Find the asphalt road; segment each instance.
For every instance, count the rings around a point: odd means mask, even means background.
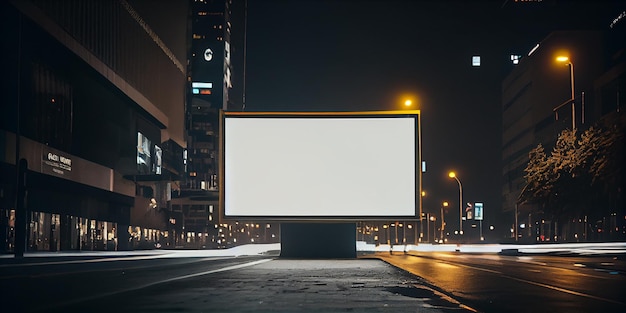
[[[407,255],[400,253],[379,253],[374,256],[425,279],[429,283],[466,304],[482,312],[626,312],[626,300],[624,296],[626,285],[626,264],[623,257],[601,256],[578,256],[522,255],[512,256],[493,254],[480,254],[445,252],[413,252]]]
[[[7,312],[79,312],[68,308],[84,303],[97,307],[83,307],[80,312],[99,311],[102,305],[114,308],[120,306],[113,303],[108,303],[107,299],[113,296],[126,294],[169,282],[233,269],[253,264],[269,257],[249,257],[163,258],[156,256],[146,256],[136,255],[125,257],[86,258],[51,258],[23,264],[3,264],[0,268],[0,292],[2,306],[10,308]]]
[[[277,252],[244,256],[181,256],[177,254],[114,255],[30,258],[26,260],[2,259],[0,263],[0,308],[2,312],[289,312],[297,311],[316,312],[504,312],[626,312],[626,301],[622,299],[626,284],[626,264],[622,255],[618,257],[603,256],[501,255],[492,253],[424,252],[413,251],[408,253],[366,253],[355,259],[331,259],[307,260],[279,258]]]

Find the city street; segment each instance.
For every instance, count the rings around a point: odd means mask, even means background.
[[[227,256],[229,250],[220,256],[212,255],[210,250],[197,251],[135,251],[128,255],[105,252],[84,257],[77,253],[73,256],[49,254],[41,257],[31,257],[19,262],[9,258],[0,258],[0,287],[3,291],[1,300],[14,312],[253,312],[264,311],[283,312],[304,311],[327,312],[345,311],[372,312],[471,312],[471,309],[423,283],[422,279],[377,259],[290,259],[277,257],[276,250],[254,255]]]
[[[440,252],[410,252],[406,255],[401,252],[392,254],[380,252],[369,257],[379,258],[423,278],[430,283],[481,312],[626,312],[626,303],[623,299],[623,291],[626,284],[626,264],[622,255],[618,257],[602,255],[586,256],[522,255],[509,255],[474,253]]]
[[[304,311],[331,312],[338,311],[457,312],[624,312],[626,308],[622,295],[626,280],[626,263],[622,254],[577,255],[571,252],[558,255],[547,253],[424,251],[429,245],[409,246],[407,253],[398,248],[392,255],[379,246],[377,251],[360,250],[358,259],[292,259],[279,257],[280,244],[250,245],[221,250],[155,250],[120,252],[34,253],[21,260],[5,256],[0,259],[0,287],[3,291],[1,300],[16,312],[202,312]],[[469,245],[458,247],[460,251],[475,250],[479,247]]]

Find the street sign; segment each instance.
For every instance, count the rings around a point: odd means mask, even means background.
[[[472,204],[468,202],[467,204],[466,213],[467,219],[469,220],[473,219],[473,213],[474,213],[472,208]]]
[[[476,220],[483,220],[483,203],[475,203],[474,206],[475,211],[474,218]]]

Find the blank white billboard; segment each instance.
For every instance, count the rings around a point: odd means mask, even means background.
[[[299,220],[319,219],[358,220],[388,217],[415,217],[419,206],[419,152],[419,111],[336,113],[224,113],[222,121],[222,183],[220,188],[223,216],[227,218],[257,218]]]

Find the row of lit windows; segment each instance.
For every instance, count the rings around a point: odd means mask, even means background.
[[[195,41],[196,40],[206,39],[206,35],[193,34],[192,37]],[[223,41],[223,36],[217,36],[216,39],[218,41]]]

